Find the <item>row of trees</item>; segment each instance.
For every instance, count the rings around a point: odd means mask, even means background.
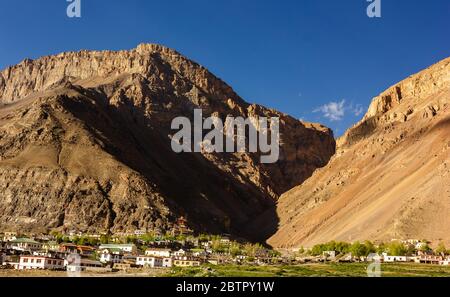
[[[355,256],[367,256],[372,253],[382,254],[383,252],[393,256],[411,256],[415,254],[419,251],[426,252],[434,252],[425,240],[419,249],[418,249],[413,245],[396,241],[388,243],[382,243],[377,246],[369,240],[362,243],[358,241],[351,244],[349,243],[332,241],[328,243],[315,245],[311,250],[306,252],[303,248],[298,252],[301,254],[309,253],[308,254],[316,256],[321,255],[327,251],[335,251],[339,254],[344,254],[351,253]],[[434,251],[435,254],[440,255],[450,255],[450,250],[447,250],[444,244],[440,243]]]

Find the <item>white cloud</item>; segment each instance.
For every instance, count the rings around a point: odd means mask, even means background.
[[[355,105],[352,103],[346,105],[346,99],[336,102],[333,101],[319,107],[312,111],[315,113],[319,112],[323,114],[321,115],[333,122],[336,121],[340,121],[345,117],[347,110],[352,114],[357,117],[363,114],[364,110],[363,106],[359,104]]]
[[[322,106],[321,106],[313,111],[314,112],[321,112],[325,118],[329,119],[331,121],[341,121],[345,114],[345,100],[341,100],[340,102],[331,102]]]
[[[355,107],[351,106],[351,110],[353,114],[357,117],[363,114],[364,112],[363,106],[359,104],[355,106],[353,106]]]

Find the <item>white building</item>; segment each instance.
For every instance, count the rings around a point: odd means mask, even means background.
[[[171,255],[171,251],[170,249],[154,248],[150,248],[145,251],[145,255],[148,256],[165,257],[170,257]]]
[[[34,269],[49,270],[60,270],[64,269],[64,260],[55,258],[51,258],[43,256],[20,256],[18,268],[20,270]]]
[[[32,251],[41,250],[43,245],[43,244],[31,239],[25,238],[18,238],[14,240],[9,242],[9,246],[14,250],[23,251]]]
[[[439,264],[445,266],[449,266],[450,264],[450,257],[449,257],[445,259],[444,259],[439,262]]]
[[[385,255],[384,258],[384,262],[408,262],[408,257],[406,256],[391,256]]]
[[[179,250],[174,252],[173,255],[176,257],[184,257],[188,255],[188,252],[182,249]]]
[[[123,259],[123,254],[121,250],[115,250],[105,249],[100,251],[100,262],[105,263],[122,263]]]
[[[164,257],[146,256],[138,256],[136,260],[136,264],[137,266],[150,267],[154,268],[157,267],[172,267],[172,259],[168,257]]]
[[[324,251],[323,254],[324,257],[334,259],[336,258],[336,251]]]
[[[99,248],[100,250],[109,249],[116,250],[120,250],[125,254],[135,254],[137,253],[137,249],[136,245],[132,244],[101,244]]]

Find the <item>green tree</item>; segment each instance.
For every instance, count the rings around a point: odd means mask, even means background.
[[[350,244],[345,242],[337,242],[335,247],[335,251],[339,253],[340,254],[346,254],[348,253],[350,248]]]
[[[376,249],[376,253],[380,255],[386,252],[387,252],[387,248],[388,248],[386,244],[384,243],[380,243]]]
[[[198,240],[201,242],[206,242],[210,240],[210,236],[206,234],[201,234],[198,236]]]
[[[242,255],[241,245],[240,244],[236,242],[232,242],[229,247],[229,253],[234,257],[239,256],[237,255]]]
[[[357,257],[366,256],[368,255],[368,251],[366,245],[362,244],[358,241],[357,241],[350,246],[350,251],[352,254],[352,255]]]
[[[299,255],[303,255],[305,252],[305,250],[303,246],[301,246],[298,251],[297,254]]]
[[[364,244],[366,247],[366,254],[363,256],[368,256],[369,254],[376,253],[377,250],[374,244],[370,241],[365,241]]]
[[[55,241],[59,244],[63,243],[63,236],[60,234],[59,234],[55,236]]]
[[[100,239],[100,243],[103,244],[108,244],[110,241],[110,237],[107,235],[101,235]]]
[[[255,257],[257,251],[255,245],[254,245],[250,243],[246,243],[243,248],[244,250],[245,255],[249,257]]]
[[[140,238],[143,242],[147,244],[151,243],[155,241],[156,237],[153,233],[147,233],[143,235]]]
[[[388,245],[387,250],[388,254],[392,256],[404,256],[406,255],[408,250],[407,249],[402,242],[393,242]]]
[[[428,243],[424,243],[420,248],[419,250],[422,252],[427,253],[427,252],[431,252],[432,250],[430,246],[429,247]]]
[[[436,254],[441,255],[447,255],[448,253],[447,249],[446,248],[444,243],[442,242],[441,241],[435,251]]]
[[[269,256],[272,258],[276,258],[281,256],[281,252],[272,249],[272,250],[269,251]]]
[[[417,251],[414,245],[409,244],[406,248],[407,248],[406,255],[409,256],[415,255]]]
[[[214,239],[212,242],[211,249],[212,247],[213,252],[220,253],[224,253],[227,249],[227,247],[223,244],[222,243],[220,239]]]

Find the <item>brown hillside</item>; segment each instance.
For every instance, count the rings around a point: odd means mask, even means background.
[[[170,231],[179,217],[185,217],[190,227],[196,231],[225,232],[252,237],[242,227],[267,210],[272,210],[279,195],[308,178],[316,168],[324,166],[335,151],[335,142],[330,130],[320,125],[305,124],[291,117],[261,106],[248,104],[227,85],[204,68],[170,49],[158,45],[144,44],[131,51],[86,51],[67,53],[25,61],[0,72],[0,228],[24,231],[29,230],[35,231],[52,229],[90,231],[132,231],[139,229]],[[170,147],[170,138],[175,132],[170,129],[172,118],[180,116],[192,117],[194,108],[202,108],[205,116],[214,114],[224,118],[228,115],[248,117],[253,116],[281,116],[282,149],[280,161],[275,164],[259,164],[259,155],[247,153],[225,154],[175,154]],[[272,224],[276,225],[276,216],[272,216]]]
[[[348,131],[338,142],[337,153],[326,167],[318,170],[306,182],[282,195],[278,203],[277,213],[280,219],[279,231],[267,241],[272,245],[280,247],[308,246],[333,240],[351,241],[360,240],[427,239],[436,242],[443,240],[450,244],[450,57],[411,77],[410,77],[389,89],[374,99],[364,119]]]

